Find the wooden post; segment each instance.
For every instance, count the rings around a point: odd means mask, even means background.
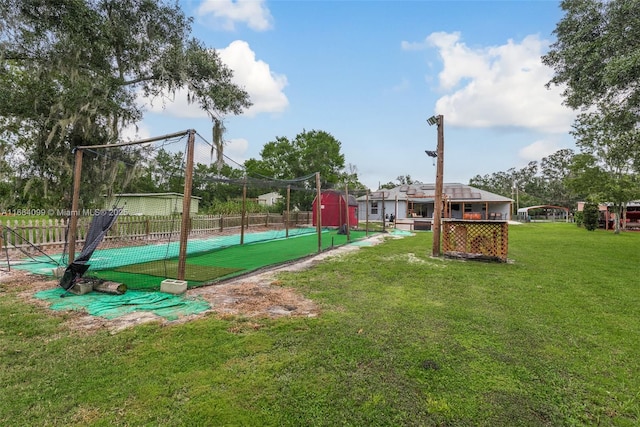
[[[185,276],[186,264],[187,246],[189,230],[190,208],[191,200],[194,157],[194,150],[195,130],[189,130],[189,133],[187,145],[187,160],[185,172],[184,192],[181,227],[179,255],[177,277],[178,280],[184,280]]]
[[[287,197],[286,206],[285,226],[286,234],[287,239],[289,236],[289,228],[290,208],[290,193],[291,187],[289,184],[287,187],[287,194],[286,199]]]
[[[346,210],[346,214],[347,234],[347,241],[350,241],[350,210],[349,199],[348,186],[345,182],[345,188]]]
[[[433,224],[433,245],[432,256],[436,257],[440,257],[440,247],[442,204],[443,182],[444,132],[443,133],[444,120],[443,115],[438,115],[437,119],[437,167],[435,189],[435,200]]]
[[[382,225],[382,231],[385,232],[386,228],[385,208],[385,193],[383,188],[382,193],[382,207],[381,211]]]
[[[398,194],[395,195],[394,212],[394,221],[393,228],[395,228],[395,220],[397,219],[398,215]]]
[[[244,227],[246,215],[245,209],[246,195],[246,180],[243,185],[242,202],[241,223],[241,229],[240,244],[243,245],[244,241]]]
[[[68,243],[68,264],[70,265],[75,258],[75,247],[77,236],[79,200],[79,193],[80,187],[83,156],[83,150],[76,148],[75,151],[75,160],[74,171],[73,188],[72,203],[69,222]]]
[[[369,215],[369,189],[366,190],[365,210],[365,233],[368,238]]]
[[[319,172],[316,172],[316,182],[317,202],[316,206],[317,216],[317,224],[316,224],[318,239],[318,252],[319,254],[322,250],[321,224],[321,211],[322,211],[321,207],[322,201],[320,185],[320,176]]]

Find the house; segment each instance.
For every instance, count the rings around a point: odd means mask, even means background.
[[[358,204],[354,196],[349,195],[347,204],[347,197],[343,192],[332,190],[321,191],[320,201],[321,219],[320,226],[337,227],[347,224],[351,227],[357,227],[358,223],[358,216],[357,214]],[[317,210],[318,196],[313,200],[313,226],[317,225],[317,220],[318,208]]]
[[[134,215],[162,215],[181,214],[183,209],[183,194],[177,193],[123,193],[107,198],[106,205],[107,208],[117,206],[123,208],[123,214]],[[190,206],[190,214],[198,214],[200,197],[192,196]]]
[[[411,230],[430,229],[434,211],[435,191],[435,184],[413,184],[411,185],[401,185],[392,189],[384,189],[373,192],[366,196],[362,196],[357,199],[358,204],[359,220],[380,221],[387,219],[393,214],[398,228]],[[512,199],[460,183],[444,183],[443,188],[443,218],[473,220],[511,220]]]
[[[277,192],[271,192],[269,193],[263,194],[258,196],[257,199],[258,204],[268,206],[272,206],[279,202],[282,198],[281,194]]]

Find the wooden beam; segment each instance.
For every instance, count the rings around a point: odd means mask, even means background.
[[[178,280],[184,280],[185,276],[186,264],[187,246],[190,224],[190,211],[194,161],[194,150],[195,130],[190,130],[187,145],[185,177],[181,228],[180,235],[180,242],[177,277]]]
[[[153,142],[166,139],[175,138],[180,136],[189,135],[195,134],[195,130],[192,129],[188,130],[183,131],[146,139],[128,142],[117,143],[111,144],[93,145],[87,146],[79,146],[75,148],[79,149],[88,149],[109,148],[136,145]]]
[[[322,250],[321,224],[321,214],[322,208],[321,210],[322,201],[320,183],[320,173],[316,171],[316,184],[317,200],[316,213],[317,225],[316,223],[318,242],[318,252],[319,254]]]
[[[79,193],[80,189],[83,155],[83,151],[78,146],[75,150],[75,154],[73,186],[72,202],[69,222],[68,243],[68,264],[70,265],[75,258],[75,249],[77,236],[79,201]]]
[[[290,212],[290,197],[291,185],[287,185],[286,202],[286,217],[285,221],[286,237],[287,239],[289,236],[289,232]]]
[[[442,210],[443,176],[444,154],[444,119],[442,115],[439,115],[437,124],[437,167],[435,189],[433,232],[433,239],[432,256],[436,257],[440,257],[441,223]]]

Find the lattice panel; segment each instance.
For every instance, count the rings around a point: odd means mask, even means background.
[[[487,256],[488,257],[495,257],[505,261],[507,260],[508,243],[508,223],[505,221],[497,221],[443,220],[442,244],[444,252],[453,252]]]

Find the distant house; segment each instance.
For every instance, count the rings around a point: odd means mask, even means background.
[[[276,192],[271,192],[269,193],[263,194],[258,196],[257,200],[258,204],[268,206],[272,206],[282,199],[282,195],[280,193]]]
[[[107,199],[106,203],[106,207],[118,206],[123,208],[123,214],[134,215],[162,215],[181,214],[183,210],[183,202],[184,198],[183,194],[177,193],[126,193],[122,194],[117,194]],[[198,214],[200,197],[192,196],[190,206],[190,214]]]
[[[389,219],[392,214],[398,228],[413,229],[430,229],[433,218],[435,195],[435,184],[413,184],[411,185],[401,185],[392,189],[379,190],[357,199],[358,205],[359,220],[381,221]],[[478,220],[511,220],[512,199],[460,183],[444,183],[443,188],[443,218]]]
[[[320,223],[322,226],[335,227],[340,227],[347,224],[351,227],[356,227],[358,224],[358,219],[357,212],[358,204],[355,197],[350,195],[347,202],[347,197],[343,192],[332,190],[321,191],[320,202],[321,219]],[[317,211],[318,196],[313,200],[313,226],[317,225]]]
[[[627,203],[625,211],[623,214],[624,216],[621,220],[621,227],[628,229],[640,229],[640,200],[636,201],[631,201]],[[599,227],[607,229],[611,229],[615,228],[614,222],[616,215],[615,211],[611,213],[612,203],[602,203],[598,205],[599,215]],[[577,202],[577,211],[581,213],[584,209],[585,202]]]

